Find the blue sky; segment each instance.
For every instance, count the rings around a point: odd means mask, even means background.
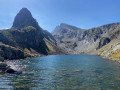
[[[76,26],[81,28],[86,29],[99,26],[106,24],[117,22],[120,22],[120,0],[0,0],[0,28],[10,28],[12,25],[14,18],[21,8],[25,7],[29,9],[31,12],[34,18],[37,19],[37,20],[39,24],[42,28],[47,30],[50,32],[58,25],[61,23],[65,23]]]

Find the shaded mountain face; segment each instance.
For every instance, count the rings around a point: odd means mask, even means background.
[[[48,32],[47,31],[42,29],[38,24],[34,18],[32,16],[29,10],[25,8],[21,9],[19,13],[16,15],[12,28],[5,30],[1,30],[0,33],[0,41],[4,46],[0,47],[0,50],[2,50],[2,53],[5,53],[3,54],[0,54],[1,56],[6,58],[7,59],[12,59],[27,57],[43,55],[54,54],[59,54],[63,53],[56,45],[56,41],[52,35]],[[11,47],[16,48],[14,49],[14,50],[10,48],[7,48],[7,50],[3,50],[3,48],[7,45],[9,46],[7,47]],[[9,51],[11,53],[11,57],[8,57],[6,53],[6,51]],[[15,55],[17,56],[15,58],[13,57],[14,53],[16,53]],[[18,53],[17,52],[18,51],[22,53],[21,55]],[[16,50],[16,52],[15,51],[15,49],[18,49],[19,50]],[[23,55],[22,57],[20,56]],[[13,58],[11,58],[12,56]],[[8,50],[9,49],[11,50]]]
[[[18,28],[25,28],[27,26],[32,26],[36,28],[37,29],[39,29],[40,28],[37,22],[32,16],[31,12],[26,8],[22,8],[19,12],[15,17],[13,24],[13,26],[11,27]]]
[[[117,30],[118,26],[120,26],[120,23],[111,23],[113,24],[109,24],[94,28],[90,29],[88,29],[84,30],[70,25],[64,24],[63,26],[63,24],[59,26],[57,26],[53,32],[52,33],[52,34],[55,38],[59,46],[68,52],[68,53],[73,54],[90,54],[94,53],[94,52],[110,42],[112,39],[113,41],[113,37],[116,38],[113,36],[117,35],[117,33],[114,33],[115,35],[113,35],[113,32],[115,31],[120,32],[118,31]],[[75,28],[72,28],[73,27]]]

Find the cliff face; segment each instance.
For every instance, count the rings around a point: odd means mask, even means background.
[[[61,25],[56,27],[54,31],[52,33],[55,38],[57,42],[60,47],[65,49],[65,50],[71,54],[92,54],[102,47],[107,44],[112,40],[113,40],[114,37],[115,39],[115,34],[116,36],[118,31],[119,32],[118,30],[117,32],[117,29],[120,24],[120,23],[114,23],[105,25],[99,27],[86,30],[81,29],[70,25],[64,24],[65,25],[61,24]],[[116,30],[116,33],[115,32]]]
[[[6,45],[2,43],[0,43],[0,56],[3,57],[5,58],[3,59],[20,59],[25,58],[24,54],[25,53],[20,50],[20,49],[7,45]]]
[[[33,56],[45,55],[52,54],[59,54],[63,53],[61,49],[58,49],[60,48],[56,46],[56,41],[52,35],[48,32],[47,31],[42,29],[38,24],[34,18],[32,16],[29,10],[25,8],[21,9],[19,13],[16,16],[14,20],[12,28],[5,30],[1,30],[0,33],[0,42],[6,45],[10,45],[8,46],[13,47],[20,50],[23,54],[24,57]],[[16,59],[16,57],[13,57],[11,54],[17,55],[19,59],[20,58],[24,58],[18,54],[20,53],[16,53],[16,54],[10,50],[9,52],[11,53],[10,56],[10,58],[8,55],[4,54],[3,57],[6,57],[8,59]],[[4,53],[6,53],[5,49],[4,51],[3,49]],[[11,48],[7,48],[7,52],[8,50],[9,49]]]

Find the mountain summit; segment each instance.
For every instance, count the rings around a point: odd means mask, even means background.
[[[38,29],[39,28],[40,28],[37,21],[34,19],[30,11],[26,8],[22,8],[19,12],[15,17],[13,24],[13,26],[11,27],[18,28],[23,28],[28,26],[32,26]]]
[[[62,50],[58,47],[54,38],[49,32],[41,28],[33,17],[30,11],[26,8],[22,8],[16,16],[14,20],[12,28],[4,30],[3,29],[0,33],[0,56],[5,58],[6,59],[19,59],[27,57],[31,57],[44,55],[57,54],[63,53],[63,50]]]

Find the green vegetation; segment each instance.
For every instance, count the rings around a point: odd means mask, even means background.
[[[6,36],[10,35],[10,32],[8,30],[6,30],[1,33],[4,33],[2,34]]]
[[[119,49],[120,45],[119,40],[117,39],[112,40],[110,43],[109,43],[101,48],[95,53],[97,53],[102,56],[110,59],[116,60],[120,60],[120,47]]]
[[[50,44],[46,41],[45,42],[49,50],[48,52],[55,52],[55,51],[52,45]]]
[[[33,31],[31,30],[35,30],[37,29],[32,26],[27,26],[26,28],[25,26],[25,31],[28,32]]]
[[[23,51],[17,48],[13,47],[12,46],[1,43],[0,44],[0,56],[5,58],[6,59],[18,59],[25,58],[24,55],[24,53],[22,52]]]
[[[120,60],[120,49],[119,51],[112,53],[112,54],[111,58],[117,60],[115,59]]]
[[[53,43],[55,44],[55,42],[52,38],[48,36],[49,40]]]
[[[26,56],[31,56],[30,53],[30,51],[26,48],[25,47],[24,52],[25,56],[28,57]]]

